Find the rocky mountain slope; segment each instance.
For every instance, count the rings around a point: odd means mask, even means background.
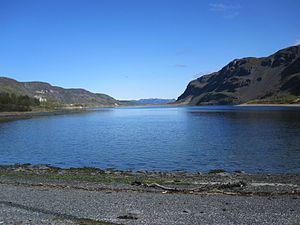
[[[234,60],[217,72],[202,76],[197,79],[190,82],[182,95],[177,99],[176,103],[195,105],[222,104],[240,104],[249,102],[258,103],[300,103],[300,45],[283,49],[267,57],[257,58],[252,57],[239,59]]]
[[[40,100],[41,102],[46,101],[53,101],[58,102],[64,104],[81,104],[91,106],[110,105],[114,105],[119,104],[117,100],[109,96],[104,94],[92,93],[86,90],[82,89],[66,89],[59,87],[50,85],[50,84],[42,82],[19,82],[13,79],[5,77],[0,77],[0,92],[14,93],[18,95],[27,95],[31,97],[34,97]]]

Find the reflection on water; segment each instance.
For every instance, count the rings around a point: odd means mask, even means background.
[[[267,171],[272,172],[300,172],[300,109],[289,107],[244,107],[222,106],[204,107],[135,107],[104,109],[82,114],[65,115],[10,122],[0,123],[0,164],[25,163],[45,163],[62,167],[77,167],[90,166],[104,168],[112,167],[118,169],[169,171],[181,170],[186,171],[206,171],[217,168],[223,168],[229,171],[240,170],[251,172]]]

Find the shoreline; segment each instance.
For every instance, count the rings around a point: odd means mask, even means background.
[[[89,112],[93,111],[94,107],[92,108],[68,108],[53,110],[41,110],[22,112],[0,112],[0,122],[4,122],[9,121],[21,119],[29,119],[37,117],[52,116],[59,115],[63,115],[79,113]],[[104,108],[106,107],[101,107]]]
[[[91,168],[75,168],[65,169],[44,165],[18,164],[20,165],[0,166],[0,222],[7,224],[64,224],[109,225],[126,224],[131,225],[144,224],[152,225],[163,224],[179,225],[184,224],[229,224],[228,220],[235,224],[297,224],[300,219],[300,173],[270,174],[227,173],[220,170],[209,173],[165,173],[141,171],[137,172],[106,170]]]
[[[76,168],[63,168],[55,167],[45,164],[15,164],[13,165],[0,165],[0,181],[4,178],[14,180],[36,180],[41,183],[50,181],[53,182],[57,181],[82,183],[89,182],[110,186],[113,191],[115,187],[124,186],[128,190],[136,191],[137,189],[141,191],[158,190],[187,194],[192,190],[192,194],[216,194],[247,195],[300,195],[300,172],[292,173],[246,173],[241,171],[231,172],[227,172],[221,169],[208,171],[204,173],[200,172],[195,173],[187,172],[164,172],[142,171],[125,171],[110,169],[102,169],[90,167]]]
[[[114,107],[112,108],[141,107],[155,107],[153,106],[160,107],[176,107],[189,106],[191,105],[173,104],[167,104],[163,105],[143,105],[121,106],[123,105],[117,106],[104,106],[92,107],[88,107],[80,108],[82,107],[74,108],[64,108],[52,110],[37,110],[22,112],[0,112],[0,122],[4,122],[21,119],[31,119],[29,118],[48,116],[63,115],[88,112],[95,111],[95,109],[104,108],[109,108]],[[300,107],[300,104],[249,104],[245,103],[245,104],[236,105],[232,105],[230,106],[241,107],[292,107],[290,108],[296,107],[294,108]]]
[[[300,104],[266,104],[252,103],[254,104],[248,103],[243,103],[245,104],[235,105],[236,106],[253,106],[258,107],[256,106],[269,107],[273,107],[271,106],[278,107],[300,107]]]

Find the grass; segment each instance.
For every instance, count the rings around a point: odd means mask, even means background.
[[[121,171],[117,171],[113,169],[103,170],[94,167],[72,168],[65,169],[57,167],[46,165],[18,164],[7,166],[0,166],[0,176],[3,177],[19,179],[35,179],[43,181],[50,180],[72,181],[87,182],[93,182],[107,184],[123,184],[139,186],[139,185],[156,183],[162,185],[188,185],[194,182],[194,176],[186,176],[182,174],[177,174],[150,172],[141,172]]]
[[[212,170],[211,170],[207,173],[211,174],[215,174],[227,172],[223,169],[214,169]]]
[[[247,104],[299,104],[300,102],[300,101],[299,97],[295,96],[271,96],[273,97],[269,97],[262,99],[250,100],[252,101],[247,102]]]
[[[182,180],[160,177],[150,177],[146,175],[121,174],[105,174],[107,173],[99,174],[93,174],[94,168],[88,169],[82,169],[84,170],[79,172],[75,169],[70,169],[64,174],[60,174],[55,167],[53,171],[39,174],[30,172],[25,172],[17,171],[19,172],[11,171],[6,171],[0,170],[0,176],[5,177],[23,178],[30,179],[36,179],[34,178],[41,179],[59,180],[68,181],[78,181],[95,182],[109,184],[132,184],[136,183],[147,184],[156,183],[164,185],[168,184],[173,185],[188,184],[188,181]]]
[[[124,183],[129,184],[135,180],[130,177],[119,177],[107,175],[98,175],[78,174],[36,174],[32,173],[16,172],[0,172],[0,176],[12,177],[23,178],[34,178],[51,179],[55,180],[78,181],[87,181],[105,183]]]

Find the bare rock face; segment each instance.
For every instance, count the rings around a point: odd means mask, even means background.
[[[273,102],[280,101],[293,101],[298,102],[300,98],[300,44],[281,50],[270,56],[261,58],[253,58],[253,57],[234,60],[217,72],[202,76],[197,79],[190,82],[182,95],[177,99],[177,103],[196,105],[223,104],[240,104],[252,101],[262,102],[267,101]],[[294,102],[285,102],[289,104]]]

